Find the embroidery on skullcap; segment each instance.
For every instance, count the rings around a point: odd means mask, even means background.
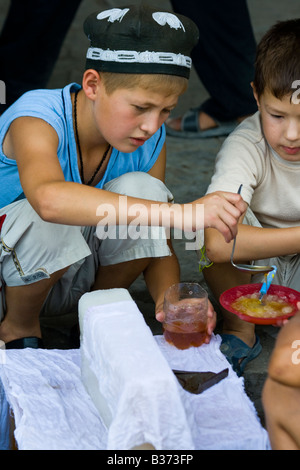
[[[121,22],[123,18],[129,10],[129,8],[119,9],[121,8],[115,8],[107,10],[101,12],[97,15],[97,19],[100,20],[108,18],[108,21],[114,23],[112,22],[117,21]]]
[[[172,28],[178,29],[181,28],[185,31],[185,29],[182,23],[176,15],[166,12],[154,12],[152,16],[155,21],[162,26],[166,25],[167,24]]]
[[[162,74],[182,76],[189,79],[192,64],[191,53],[199,38],[199,30],[193,21],[185,16],[167,11],[162,11],[147,4],[142,3],[137,5],[130,5],[126,8],[114,8],[94,13],[88,16],[84,23],[84,31],[90,42],[86,57],[86,69],[91,68],[104,72],[121,73],[154,74]]]

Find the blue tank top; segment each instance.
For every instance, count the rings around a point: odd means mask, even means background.
[[[52,126],[57,133],[59,142],[57,153],[66,181],[81,183],[80,175],[77,160],[77,154],[75,137],[73,127],[72,106],[70,93],[81,87],[73,82],[62,89],[48,90],[34,90],[26,93],[10,107],[0,117],[0,208],[25,197],[20,182],[16,161],[6,157],[3,152],[3,140],[13,120],[22,116],[36,117],[44,120]],[[125,173],[136,171],[148,172],[156,162],[165,141],[165,129],[163,125],[146,143],[131,153],[123,153],[113,148],[103,179],[95,186],[101,189],[105,183]]]

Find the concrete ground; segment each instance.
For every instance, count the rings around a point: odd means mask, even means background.
[[[167,171],[167,184],[178,202],[189,202],[204,195],[214,169],[215,157],[224,139],[220,138],[214,138],[202,140],[189,140],[167,137],[168,156]],[[49,88],[61,87],[72,81],[80,82],[85,60],[84,59],[88,43],[82,31],[82,22],[88,14],[101,9],[117,5],[127,5],[124,0],[118,2],[113,0],[83,0],[77,14],[67,35],[54,71],[48,85]],[[256,39],[259,40],[266,30],[277,21],[299,17],[299,0],[249,0],[248,4]],[[273,327],[258,327],[257,331],[263,346],[263,351],[258,358],[248,365],[244,375],[245,379],[245,389],[254,402],[263,423],[263,412],[260,399],[270,353],[272,350],[277,333],[277,329]],[[199,272],[197,260],[194,252],[185,248],[186,240],[176,240],[174,244],[181,267],[181,279],[197,281],[204,284],[203,277]],[[160,325],[154,320],[154,306],[145,288],[143,280],[139,279],[132,287],[131,291],[146,319],[155,334],[161,333]],[[175,115],[180,115],[189,108],[201,103],[208,95],[193,69],[188,92],[181,98]],[[45,342],[51,347],[73,347],[73,343],[68,331],[64,329],[55,330],[45,327],[44,332]],[[0,28],[4,19],[10,0],[1,0],[0,11]],[[151,5],[170,8],[169,0],[151,0]],[[129,5],[138,1],[130,0]],[[224,8],[227,2],[222,2]]]

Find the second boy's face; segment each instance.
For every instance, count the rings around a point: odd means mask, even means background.
[[[168,95],[163,92],[151,92],[139,87],[132,89],[119,89],[107,96],[104,86],[94,109],[96,122],[99,130],[104,138],[114,147],[123,152],[128,153],[132,152],[142,145],[158,130],[168,117],[172,109],[176,106],[178,99],[177,95]]]
[[[269,144],[277,153],[282,159],[289,161],[300,161],[300,104],[294,104],[289,94],[282,99],[278,99],[268,91],[265,91],[258,101],[257,97],[256,97],[261,115],[262,125],[265,137]]]

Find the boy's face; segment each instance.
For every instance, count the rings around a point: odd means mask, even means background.
[[[259,100],[254,89],[254,93],[261,115],[262,125],[265,137],[269,144],[277,153],[282,159],[289,161],[300,161],[300,104],[294,104],[291,100],[291,95],[286,95],[283,99],[278,99],[268,91],[265,91]]]
[[[104,138],[114,147],[123,152],[128,153],[135,151],[138,147],[142,146],[161,126],[169,116],[171,110],[176,106],[178,99],[178,95],[172,95],[168,96],[166,92],[149,91],[139,87],[132,89],[118,89],[108,96],[103,85],[100,85],[98,97],[95,102],[94,111],[94,116],[98,129]]]

